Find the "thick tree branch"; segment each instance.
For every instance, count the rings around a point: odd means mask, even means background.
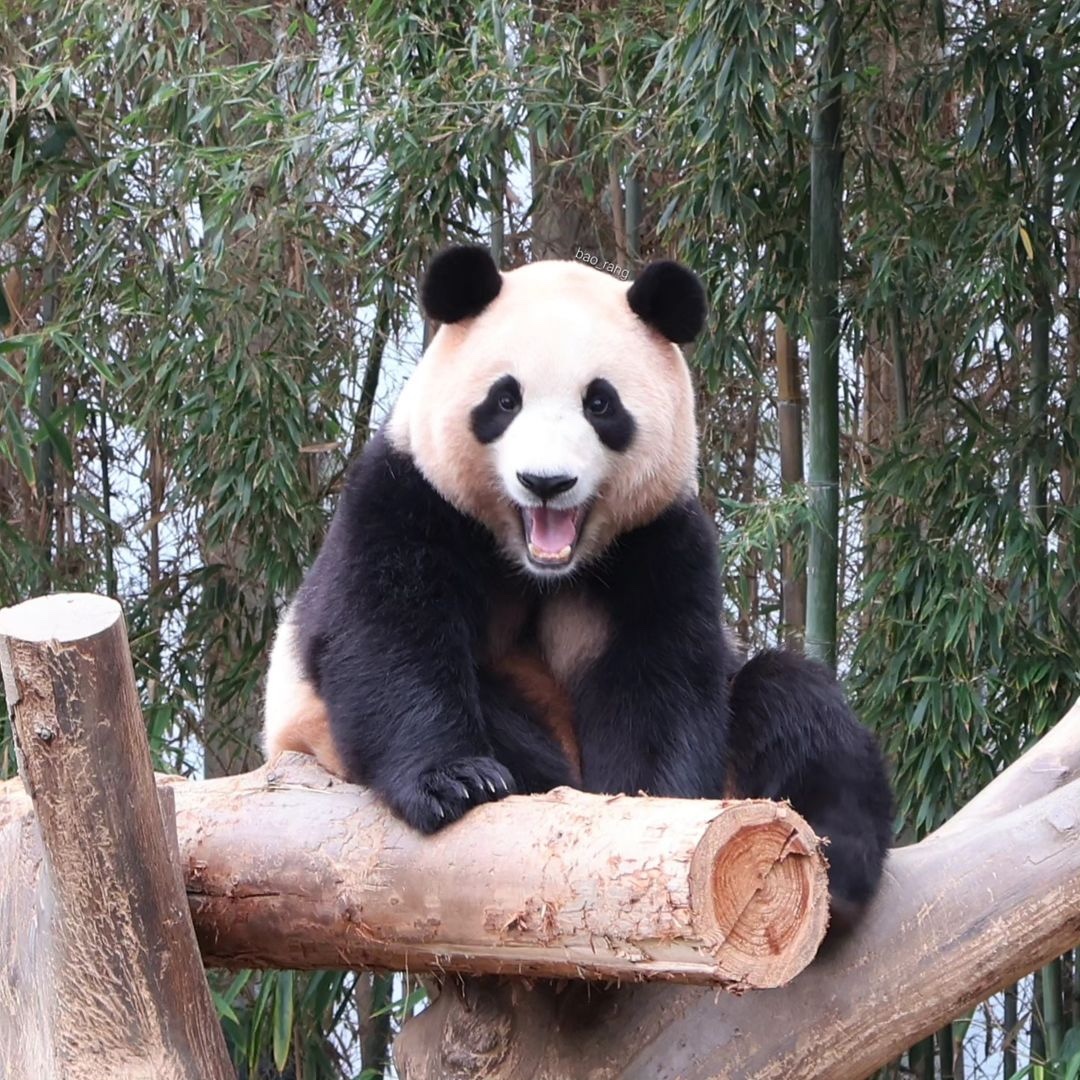
[[[1059,788],[1070,784],[1080,776],[1080,699],[1050,731],[1015,762],[1000,774],[932,835],[936,838],[950,836],[956,831],[966,829],[977,821],[989,821],[1034,801]]]

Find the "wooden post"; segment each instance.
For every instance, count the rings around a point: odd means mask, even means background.
[[[145,1077],[168,1080],[223,1080],[234,1075],[208,990],[185,897],[170,850],[152,770],[121,610],[115,601],[91,595],[67,594],[40,598],[0,612],[0,666],[16,739],[19,768],[35,812],[0,828],[0,861],[6,881],[0,892],[0,1065],[11,1080],[92,1080]]]

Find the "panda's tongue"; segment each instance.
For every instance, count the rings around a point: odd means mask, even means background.
[[[557,509],[546,507],[526,508],[525,515],[528,528],[527,542],[534,557],[550,560],[558,560],[568,558],[576,537],[576,514],[575,510]]]

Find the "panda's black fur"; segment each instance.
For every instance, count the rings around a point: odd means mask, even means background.
[[[571,781],[567,761],[553,740],[497,677],[478,669],[475,660],[486,631],[489,597],[494,591],[525,585],[502,559],[486,530],[442,500],[407,456],[394,450],[382,431],[373,438],[351,471],[325,542],[294,603],[301,661],[329,709],[336,746],[349,775],[372,787],[397,814],[421,831],[431,832],[459,817],[469,806],[507,793],[541,791]]]
[[[787,799],[826,837],[834,921],[849,922],[869,901],[879,880],[890,834],[892,796],[875,739],[856,721],[828,669],[793,653],[767,650],[743,664],[724,637],[714,526],[695,496],[681,499],[649,523],[619,536],[597,561],[572,579],[534,580],[510,563],[486,528],[452,506],[424,477],[412,459],[380,432],[351,468],[326,541],[292,606],[300,665],[328,708],[334,742],[348,776],[373,788],[395,813],[424,833],[451,823],[476,803],[571,783],[594,792],[718,798],[728,794]],[[579,780],[559,743],[510,681],[481,662],[493,598],[510,595],[528,612],[550,602],[562,590],[573,590],[604,611],[612,632],[600,656],[569,687],[582,769]],[[700,327],[700,286],[686,270],[667,264],[643,277],[634,311],[671,339],[684,340]],[[438,261],[425,283],[424,302],[445,320],[475,315],[498,291],[498,280],[483,269],[490,261],[472,254]],[[461,283],[470,268],[482,270],[479,286]],[[536,621],[523,620],[524,646]]]

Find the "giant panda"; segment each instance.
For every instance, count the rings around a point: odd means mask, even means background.
[[[705,293],[694,274],[674,262],[651,263],[631,285],[578,262],[537,262],[502,274],[484,249],[456,246],[435,257],[421,286],[421,303],[439,328],[384,425],[350,469],[324,544],[285,615],[273,646],[266,693],[265,749],[313,752],[332,772],[368,786],[405,822],[426,834],[445,827],[479,803],[568,784],[593,792],[717,798],[727,795],[789,799],[828,844],[833,923],[853,922],[875,892],[890,834],[891,796],[881,754],[871,734],[857,722],[828,669],[789,651],[765,651],[744,663],[724,633],[714,526],[696,497],[697,437],[691,376],[679,346],[696,338],[705,320]]]

